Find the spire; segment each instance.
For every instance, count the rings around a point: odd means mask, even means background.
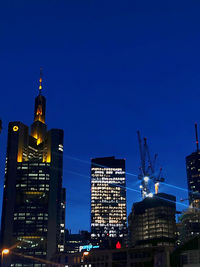
[[[42,75],[43,77],[42,73],[43,75],[42,70],[43,70],[41,66],[40,69],[40,73],[39,86],[39,94],[41,94],[42,86]]]
[[[199,145],[198,136],[197,123],[195,123],[195,129],[196,141],[197,153],[199,150]]]
[[[35,99],[35,104],[34,119],[35,123],[37,121],[43,122],[41,123],[45,123],[45,113],[46,105],[46,101],[45,97],[41,94],[42,88],[42,75],[43,77],[42,69],[43,71],[42,67],[40,67],[40,71],[39,88],[39,93],[37,97]]]

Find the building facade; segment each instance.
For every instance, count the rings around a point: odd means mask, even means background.
[[[176,237],[175,235],[176,231],[175,212],[176,214],[176,204],[175,206],[176,199],[174,196],[163,193],[159,193],[150,198],[149,196],[140,202],[133,204],[132,211],[129,216],[128,219],[129,228],[130,244],[131,247],[141,247],[164,246],[174,246]]]
[[[46,266],[45,262],[50,260],[56,252],[62,250],[64,246],[65,212],[65,189],[62,188],[63,164],[63,130],[57,129],[48,130],[45,121],[46,98],[41,94],[42,84],[42,79],[40,78],[39,94],[35,99],[34,121],[30,128],[20,121],[10,122],[8,128],[8,135],[3,202],[1,229],[1,249],[9,248],[12,252],[3,259],[2,266],[11,266],[15,267],[30,266]]]
[[[179,246],[171,253],[170,262],[170,266],[173,267],[199,267],[200,265],[200,237],[198,236],[196,236],[192,238],[183,243]]]
[[[107,157],[103,158],[98,158],[92,159],[91,164],[91,239],[100,241],[108,239],[123,239],[126,235],[127,228],[126,223],[127,223],[126,214],[126,192],[125,163],[125,159],[115,159],[115,157]]]
[[[187,175],[188,191],[189,203],[191,207],[200,208],[200,154],[199,145],[197,128],[197,124],[195,124],[196,142],[196,151],[186,157],[186,167]]]
[[[194,207],[200,208],[200,151],[196,151],[186,157],[186,164],[187,176],[188,188],[189,204]]]
[[[171,247],[166,247],[143,248],[144,249],[131,248],[113,249],[105,250],[93,249],[89,251],[84,251],[77,253],[68,255],[64,254],[60,256],[60,258],[56,261],[64,266],[69,267],[129,267],[170,267],[170,257]]]
[[[192,207],[189,207],[186,211],[182,212],[182,214],[179,218],[179,227],[180,237],[179,235],[180,243],[182,244],[190,239],[200,235],[200,212],[199,210]]]
[[[77,234],[73,234],[66,230],[66,234],[65,239],[66,250],[65,250],[67,254],[72,254],[78,252],[79,252],[81,246],[85,246],[90,244],[91,234],[87,231],[79,231],[79,233]]]

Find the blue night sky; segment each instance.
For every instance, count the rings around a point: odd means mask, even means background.
[[[7,0],[0,3],[0,66],[1,94],[0,115],[3,121],[3,129],[0,139],[1,154],[0,158],[1,202],[3,185],[8,122],[18,120],[28,125],[33,121],[34,98],[37,94],[40,65],[44,70],[43,94],[47,97],[47,120],[48,128],[63,128],[65,133],[64,150],[64,168],[63,183],[67,190],[66,226],[76,232],[80,229],[89,229],[90,217],[90,161],[91,157],[115,156],[119,158],[126,158],[126,171],[137,175],[140,161],[136,131],[139,129],[143,136],[148,136],[150,151],[159,153],[159,164],[163,167],[166,183],[186,188],[185,156],[195,150],[194,133],[194,122],[200,123],[200,19],[199,15],[200,1],[170,1],[134,0],[130,1],[64,0],[43,0],[15,1]],[[188,196],[185,191],[162,185],[160,190],[177,195],[177,201]],[[133,202],[140,200],[141,195],[128,189],[127,194],[127,208],[129,213]],[[127,175],[127,187],[139,190],[139,183],[136,176]],[[177,204],[178,211],[186,207]]]

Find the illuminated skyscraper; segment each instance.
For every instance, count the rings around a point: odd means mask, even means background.
[[[12,253],[4,257],[3,266],[38,266],[47,266],[43,260],[50,260],[56,252],[64,250],[65,206],[65,191],[62,187],[63,157],[63,130],[57,129],[52,129],[48,131],[45,122],[45,118],[46,98],[41,94],[42,84],[42,78],[40,78],[39,93],[35,100],[35,104],[34,121],[30,128],[30,134],[28,126],[18,121],[10,122],[8,128],[8,135],[4,191],[1,230],[1,244],[2,248],[12,248]],[[36,259],[42,259],[41,261]]]
[[[100,241],[110,238],[122,238],[126,235],[126,231],[127,227],[126,224],[127,220],[126,215],[126,192],[125,163],[125,159],[115,159],[115,157],[106,157],[104,158],[98,158],[92,159],[91,166],[91,238]]]
[[[195,124],[196,144],[196,151],[195,151],[186,157],[186,168],[187,174],[188,192],[188,196],[190,207],[184,212],[180,218],[180,241],[183,242],[195,236],[200,234],[200,210],[199,212],[200,206],[200,154],[198,136],[197,128],[197,124]]]
[[[200,208],[200,154],[198,138],[197,125],[198,124],[195,124],[196,142],[196,151],[186,157],[186,164],[187,176],[188,188],[189,202],[191,206],[195,207]]]

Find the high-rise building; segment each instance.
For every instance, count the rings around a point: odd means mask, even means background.
[[[198,139],[197,128],[197,124],[195,124],[196,136],[196,151],[186,157],[186,164],[187,176],[188,188],[189,202],[192,207],[200,208],[200,153]]]
[[[158,193],[152,197],[148,197],[139,202],[133,204],[132,211],[128,218],[129,227],[130,245],[132,247],[136,246],[137,247],[166,246],[173,246],[175,243],[176,221],[175,222],[176,204],[176,198],[171,195],[163,193]]]
[[[182,212],[182,214],[179,218],[179,229],[180,237],[179,235],[180,243],[182,244],[190,239],[200,235],[200,210],[192,207],[189,207],[186,211]]]
[[[180,243],[183,243],[196,235],[200,235],[200,179],[200,154],[198,137],[197,124],[195,124],[196,144],[196,151],[187,156],[186,159],[187,182],[188,184],[188,198],[190,206],[187,210],[185,210],[179,218],[179,223]]]
[[[51,259],[57,251],[62,251],[64,247],[65,211],[65,191],[62,187],[63,165],[63,130],[57,129],[48,130],[45,121],[46,98],[41,94],[42,84],[42,78],[40,78],[39,93],[35,100],[34,121],[30,128],[21,122],[20,121],[10,122],[8,128],[8,135],[4,189],[1,228],[1,249],[9,248],[12,252],[3,258],[2,266],[11,266],[15,267],[30,266],[47,266],[45,261]]]
[[[126,223],[127,223],[126,212],[126,192],[125,163],[125,159],[115,159],[115,157],[107,157],[103,158],[98,158],[92,159],[91,164],[91,239],[100,241],[113,238],[114,239],[121,238],[123,239],[126,235],[127,228]]]

